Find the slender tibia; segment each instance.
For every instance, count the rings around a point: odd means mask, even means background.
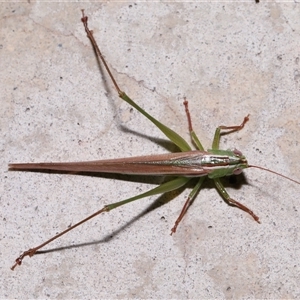
[[[218,127],[221,130],[219,131],[226,130],[230,130],[230,131],[226,133],[229,133],[241,130],[249,120],[249,115],[250,117],[249,113],[246,117],[245,116],[243,122],[239,125],[230,126],[226,126],[222,125]]]
[[[245,125],[248,120],[249,122],[249,114],[244,118],[243,122],[239,125],[230,126],[226,126],[222,125],[216,128],[214,137],[212,145],[212,149],[217,150],[219,149],[220,139],[221,135],[228,134],[237,131],[241,130]],[[228,130],[230,131],[224,132],[222,132],[223,129],[225,131]]]
[[[254,212],[242,204],[235,200],[231,198],[227,198],[229,199],[226,199],[229,205],[235,206],[236,207],[246,212],[252,216],[254,220],[260,224],[259,218],[258,216],[254,214]]]
[[[234,206],[246,212],[251,215],[256,222],[260,223],[259,218],[259,217],[254,214],[253,211],[248,208],[242,204],[235,200],[231,198],[225,189],[219,178],[216,178],[212,180],[214,180],[216,187],[220,193],[222,197],[229,205]]]
[[[36,247],[28,249],[28,250],[23,252],[15,261],[15,263],[11,268],[11,270],[14,270],[16,266],[21,265],[24,258],[27,256],[31,257],[37,253],[37,251],[53,241],[70,231],[82,224],[93,218],[98,215],[104,212],[106,212],[110,210],[107,206],[105,206],[100,210],[98,211],[84,219],[72,226],[63,231]]]
[[[201,177],[196,185],[192,190],[189,195],[183,207],[179,216],[175,222],[175,223],[172,229],[171,230],[171,235],[176,232],[176,230],[183,217],[187,211],[189,207],[192,203],[197,194],[200,189],[202,184],[204,181],[206,177]]]
[[[171,232],[170,236],[171,235],[176,232],[176,230],[183,217],[187,211],[191,203],[191,199],[192,198],[188,197],[181,211],[179,216],[175,222],[175,223],[172,229],[171,228]]]
[[[194,144],[197,148],[199,150],[204,151],[204,149],[201,143],[193,129],[192,124],[191,117],[188,106],[188,102],[185,97],[183,103],[185,107],[185,111],[187,116],[189,129],[191,139]]]
[[[190,132],[194,131],[192,125],[191,117],[188,106],[188,102],[184,96],[184,101],[183,103],[185,107],[185,111],[187,116],[189,129]]]

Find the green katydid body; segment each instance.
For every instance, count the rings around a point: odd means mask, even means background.
[[[243,169],[248,167],[246,158],[237,150],[232,151],[228,150],[213,150],[201,151],[197,150],[195,151],[190,151],[175,153],[123,158],[106,160],[86,161],[82,162],[40,163],[10,164],[10,169],[19,170],[47,170],[77,172],[96,172],[126,174],[149,175],[176,175],[186,177],[196,177],[207,176],[210,178],[218,178],[230,175],[238,175]]]
[[[136,109],[159,128],[182,152],[156,155],[93,161],[86,162],[36,163],[18,163],[9,165],[10,170],[50,170],[80,172],[96,172],[130,174],[165,175],[178,175],[175,179],[165,182],[151,190],[139,195],[114,203],[106,205],[98,211],[41,244],[22,253],[16,260],[11,269],[13,270],[17,265],[21,265],[23,259],[27,256],[33,256],[40,249],[71,230],[103,212],[107,212],[120,206],[142,198],[175,190],[185,185],[190,181],[191,177],[199,177],[199,180],[190,193],[174,226],[171,230],[171,234],[175,233],[178,225],[182,219],[191,203],[199,191],[204,180],[207,177],[213,180],[217,189],[222,197],[229,205],[237,207],[249,214],[259,223],[259,218],[248,208],[230,197],[220,180],[221,177],[240,174],[244,168],[257,166],[250,166],[245,158],[239,150],[219,150],[219,144],[222,131],[229,133],[241,130],[249,119],[247,115],[241,124],[236,126],[217,126],[212,145],[212,149],[205,151],[193,129],[187,101],[184,101],[189,127],[191,139],[198,150],[193,151],[187,142],[179,135],[171,129],[160,122],[146,112],[125,94],[118,86],[87,24],[87,17],[83,14],[82,21],[84,25],[86,32],[98,56],[103,63],[120,97],[130,105]],[[257,167],[281,176],[294,182],[300,184],[299,182],[267,169]]]

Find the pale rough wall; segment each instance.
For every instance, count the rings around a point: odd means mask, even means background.
[[[203,144],[209,147],[215,126],[239,124],[245,115],[250,114],[250,121],[242,132],[224,137],[222,148],[238,148],[247,156],[250,163],[269,167],[299,180],[299,100],[300,76],[299,57],[300,7],[298,3],[253,2],[191,3],[37,3],[1,3],[1,66],[0,70],[1,94],[1,197],[1,298],[130,298],[299,298],[300,251],[299,232],[299,186],[258,170],[245,170],[247,181],[237,189],[226,181],[230,195],[253,209],[260,216],[262,224],[258,225],[246,214],[225,204],[210,183],[201,191],[173,237],[169,233],[189,191],[159,200],[168,202],[152,211],[145,212],[157,198],[145,199],[118,209],[95,219],[51,245],[50,249],[73,245],[78,247],[25,259],[23,265],[12,272],[8,269],[21,251],[36,245],[108,203],[120,200],[149,189],[150,185],[139,183],[147,179],[118,180],[118,176],[110,178],[17,172],[7,172],[7,163],[13,162],[67,161],[88,160],[165,152],[173,149],[161,141],[155,143],[155,138],[165,139],[163,135],[143,117],[118,98],[109,80],[105,88],[91,46],[80,21],[81,7],[85,9],[96,38],[121,87],[145,109],[188,139],[187,123],[182,103],[184,95],[189,100],[194,126]]]

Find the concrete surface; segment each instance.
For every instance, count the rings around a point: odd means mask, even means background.
[[[107,204],[145,191],[159,181],[152,178],[100,177],[6,171],[9,162],[75,161],[159,153],[175,150],[152,124],[118,98],[109,80],[104,84],[92,49],[81,22],[81,7],[85,9],[96,38],[118,82],[142,107],[189,140],[186,118],[182,104],[184,95],[188,98],[195,128],[203,144],[209,147],[215,128],[219,125],[239,124],[245,115],[250,114],[250,121],[243,131],[222,138],[222,148],[238,148],[247,156],[250,163],[265,166],[299,180],[300,105],[299,100],[300,78],[299,51],[300,3],[253,2],[175,3],[104,2],[94,3],[1,3],[1,10],[1,187],[1,298],[82,298],[217,298],[238,299],[253,298],[300,299],[299,186],[277,176],[255,169],[245,170],[245,177],[238,177],[237,185],[224,181],[231,196],[252,208],[262,221],[260,226],[249,215],[224,203],[211,184],[207,184],[199,194],[173,237],[169,234],[188,194],[188,189],[168,196],[147,198],[98,217],[47,247],[56,251],[26,259],[13,273],[10,268],[17,256],[23,251],[36,245]]]

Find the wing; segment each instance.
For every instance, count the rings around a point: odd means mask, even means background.
[[[9,164],[9,170],[22,170],[26,171],[33,170],[50,170],[59,171],[82,172],[95,172],[112,173],[125,174],[148,175],[170,175],[193,176],[197,177],[206,175],[210,172],[205,167],[206,157],[210,155],[210,153],[203,151],[186,151],[188,152],[183,152],[164,154],[114,159],[79,162],[61,162],[39,163],[19,163]]]

